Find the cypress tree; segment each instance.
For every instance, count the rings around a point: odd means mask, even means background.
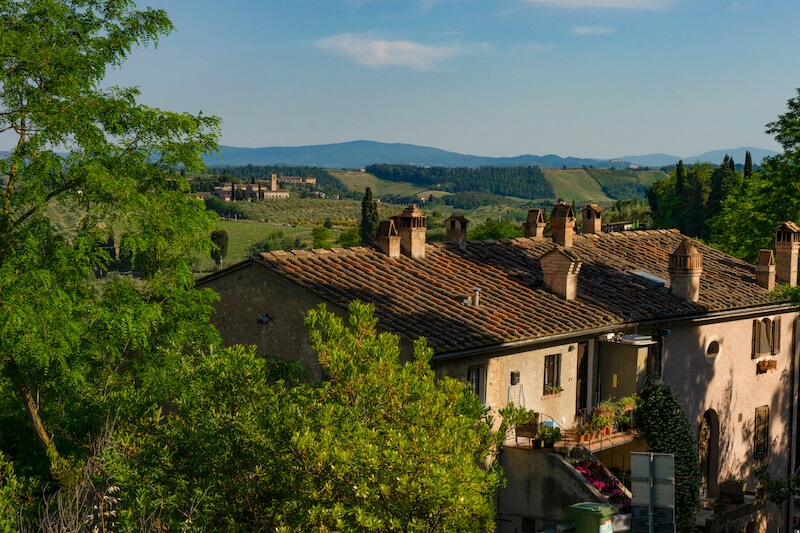
[[[750,151],[746,151],[744,166],[744,176],[745,180],[752,175],[752,157]]]
[[[380,218],[376,203],[374,202],[371,189],[367,186],[362,202],[362,214],[360,230],[362,245],[368,246],[372,244],[374,236],[375,236],[380,222]]]
[[[685,183],[685,172],[682,160],[679,160],[676,167],[676,191],[679,195],[683,194]]]

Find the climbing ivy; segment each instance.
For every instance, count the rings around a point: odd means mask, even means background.
[[[679,532],[692,532],[695,527],[695,518],[699,503],[699,489],[700,477],[699,460],[696,443],[692,435],[689,423],[672,389],[665,384],[652,382],[641,393],[642,402],[637,411],[637,419],[641,427],[646,433],[650,449],[654,453],[674,453],[675,468],[676,527]]]

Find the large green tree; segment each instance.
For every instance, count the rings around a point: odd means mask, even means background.
[[[143,406],[167,399],[169,371],[175,366],[172,354],[216,340],[216,333],[206,325],[211,295],[194,289],[190,261],[194,251],[208,253],[212,218],[190,192],[188,182],[174,169],[181,165],[191,171],[201,169],[201,153],[215,149],[219,124],[217,118],[167,112],[137,104],[135,88],[103,88],[106,69],[119,66],[135,46],[152,43],[173,29],[163,10],[138,9],[132,0],[20,0],[0,2],[0,131],[14,140],[9,156],[0,161],[0,402],[0,449],[19,466],[19,473],[55,487],[71,484],[87,450],[110,414],[120,413],[135,419]],[[104,246],[112,232],[122,233],[142,279],[119,278],[98,284],[92,274],[111,261]],[[59,224],[52,220],[53,212],[61,214]]]
[[[397,336],[378,332],[372,306],[356,302],[350,305],[348,323],[322,307],[310,311],[306,318],[311,340],[329,379],[313,384],[304,381],[296,365],[254,356],[254,350],[236,346],[197,357],[185,357],[176,372],[173,413],[166,417],[143,417],[138,431],[106,448],[102,460],[108,485],[123,487],[119,512],[128,525],[157,514],[162,525],[173,530],[189,527],[202,531],[240,530],[245,531],[491,531],[494,527],[493,495],[503,479],[497,466],[485,467],[504,438],[505,424],[496,433],[486,409],[465,383],[448,378],[437,380],[429,364],[431,352],[422,339],[415,344],[413,360],[402,363]],[[508,408],[506,425],[524,413]]]
[[[783,153],[765,159],[746,181],[738,193],[730,196],[723,202],[720,213],[709,223],[712,228],[712,242],[725,251],[751,262],[756,261],[760,249],[773,247],[775,226],[785,221],[800,222],[800,125],[800,88],[798,94],[787,102],[788,110],[775,121],[768,124],[766,132],[774,135],[783,148]]]

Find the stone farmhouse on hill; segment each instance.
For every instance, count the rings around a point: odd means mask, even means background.
[[[306,310],[322,302],[344,317],[351,300],[374,302],[380,327],[398,334],[407,354],[415,337],[426,337],[435,354],[432,363],[439,375],[465,380],[493,411],[512,403],[534,410],[544,419],[566,431],[580,425],[601,401],[638,393],[649,379],[661,380],[674,389],[699,442],[703,495],[717,497],[726,478],[746,479],[748,489],[755,489],[754,467],[765,461],[773,477],[784,478],[796,468],[798,309],[769,297],[776,281],[796,285],[800,228],[789,221],[776,228],[775,252],[763,250],[757,266],[748,264],[669,229],[602,233],[602,210],[594,204],[583,208],[581,234],[575,234],[576,217],[571,204],[554,205],[547,235],[543,211],[531,209],[522,239],[467,241],[467,219],[455,215],[446,220],[446,243],[425,243],[425,215],[413,205],[380,226],[374,247],[265,253],[207,276],[197,283],[221,294],[213,320],[228,343],[257,344],[259,352],[297,360],[318,377],[322,376],[314,351],[307,344],[303,321]],[[553,497],[529,469],[536,451],[512,444],[507,458],[511,481],[499,499],[499,531],[525,531],[555,524]],[[791,518],[791,510],[766,505],[738,520],[743,531],[773,531]],[[600,452],[601,458],[622,468],[630,465],[630,451],[647,449],[644,439],[633,439]]]
[[[232,183],[227,183],[213,188],[212,195],[217,197],[225,201],[231,201],[238,191],[242,195],[249,201],[260,201],[274,199],[287,199],[290,195],[290,191],[279,188],[279,183],[291,183],[313,184],[316,182],[315,178],[288,178],[280,181],[277,174],[271,174],[270,181],[259,180],[254,183],[238,185],[238,187]]]

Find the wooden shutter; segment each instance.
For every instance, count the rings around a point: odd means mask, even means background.
[[[755,430],[754,453],[754,458],[762,458],[766,457],[768,449],[768,435],[769,413],[769,407],[767,406],[756,407],[755,416]]]
[[[778,317],[773,320],[772,325],[772,335],[771,354],[774,355],[780,353],[781,318]]]
[[[662,346],[660,337],[653,337],[653,339],[657,341],[655,344],[648,345],[647,370],[651,378],[660,380],[662,372]]]
[[[760,321],[754,318],[752,326],[752,349],[751,358],[755,359],[758,357],[760,346],[760,331],[761,333]]]

